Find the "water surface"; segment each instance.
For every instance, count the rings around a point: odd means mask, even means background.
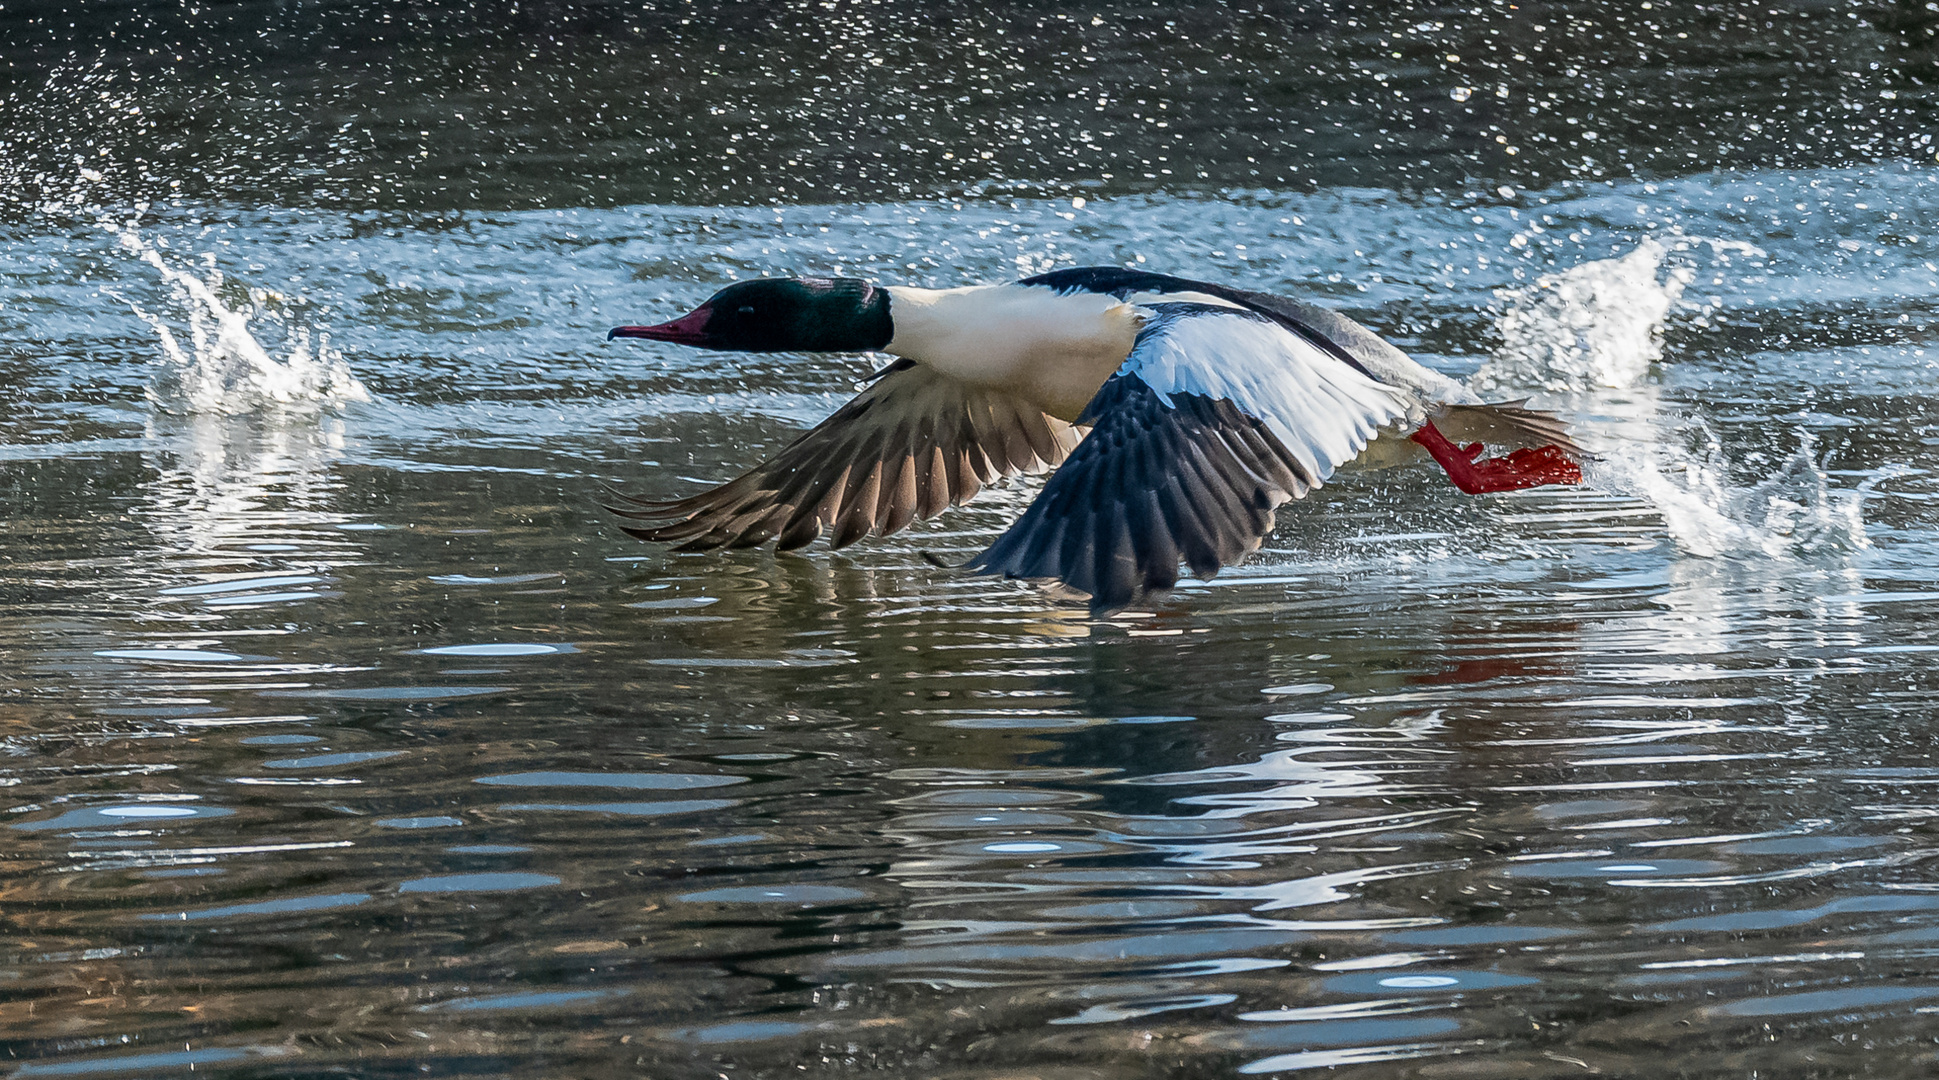
[[[1847,144],[1812,160],[1422,187],[1358,180],[967,191],[897,164],[912,189],[769,201],[694,190],[604,200],[540,177],[519,200],[417,194],[408,207],[314,176],[314,199],[276,161],[240,196],[115,189],[8,216],[0,240],[0,899],[0,1028],[11,1076],[903,1076],[1076,1078],[1334,1073],[1353,1076],[1914,1075],[1931,1068],[1939,988],[1932,662],[1939,583],[1939,413],[1932,400],[1939,199],[1926,160]],[[1109,621],[1034,588],[937,570],[921,554],[966,555],[991,540],[1031,494],[1020,484],[892,539],[847,549],[678,555],[626,539],[598,507],[606,486],[665,496],[734,474],[846,399],[871,359],[707,354],[602,337],[609,325],[670,317],[732,278],[818,271],[945,286],[1090,263],[1136,265],[1299,294],[1354,313],[1439,370],[1565,411],[1598,454],[1585,487],[1468,499],[1422,468],[1347,474],[1298,506],[1247,565]]]

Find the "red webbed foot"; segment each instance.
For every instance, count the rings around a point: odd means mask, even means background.
[[[1555,445],[1542,447],[1517,449],[1502,457],[1479,462],[1475,466],[1487,491],[1501,491],[1548,485],[1578,485],[1584,481],[1580,465]]]
[[[1430,421],[1409,437],[1423,446],[1443,468],[1457,487],[1466,494],[1493,493],[1554,484],[1580,484],[1583,479],[1579,465],[1557,446],[1517,449],[1502,457],[1477,460],[1484,447],[1478,442],[1459,447],[1447,439]]]

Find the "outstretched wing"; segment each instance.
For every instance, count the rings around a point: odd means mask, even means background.
[[[1406,392],[1378,383],[1263,315],[1193,304],[1159,304],[1122,370],[1108,381],[1078,421],[1095,427],[1020,519],[967,567],[1016,578],[1055,579],[1091,595],[1093,615],[1108,613],[1176,584],[1180,560],[1205,579],[1256,549],[1274,524],[1273,509],[1323,484],[1336,467],[1355,458],[1384,427],[1409,416],[1415,405]]]
[[[1565,423],[1553,412],[1526,408],[1526,401],[1483,403],[1462,385],[1422,366],[1368,328],[1339,313],[1292,298],[1120,267],[1078,267],[1053,271],[1020,282],[1059,290],[1106,293],[1125,300],[1135,295],[1205,295],[1257,312],[1377,381],[1414,390],[1426,401],[1440,407],[1432,418],[1452,440],[1481,442],[1504,447],[1559,447],[1567,456],[1578,457],[1584,453],[1568,434]],[[1416,451],[1404,444],[1399,449],[1409,456]]]
[[[688,499],[656,502],[621,496],[626,505],[609,507],[614,513],[642,524],[622,527],[640,539],[678,543],[680,551],[753,546],[775,539],[781,551],[801,547],[832,528],[832,547],[841,548],[868,534],[886,535],[969,499],[994,479],[1054,467],[1066,458],[1081,436],[1077,429],[1010,395],[961,383],[906,359],[895,363],[829,418],[741,477]]]

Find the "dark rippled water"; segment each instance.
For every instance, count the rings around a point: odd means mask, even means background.
[[[255,65],[237,60],[250,38],[160,6],[64,29],[9,4],[11,188],[0,243],[0,1064],[5,1076],[1104,1077],[1336,1074],[1365,1077],[1922,1076],[1939,1064],[1939,791],[1933,662],[1939,593],[1938,192],[1925,142],[1917,14],[1812,7],[1766,33],[1731,11],[1581,5],[1540,15],[1657,48],[1532,59],[1513,94],[1565,104],[1619,85],[1684,87],[1676,109],[1621,108],[1592,166],[1543,146],[1580,108],[1516,121],[1521,173],[1444,144],[1346,140],[1492,96],[1494,83],[1417,62],[1394,103],[1308,112],[1329,138],[1249,137],[1249,107],[1209,76],[1298,95],[1395,49],[1353,8],[1171,15],[1099,8],[1098,39],[1036,35],[1016,12],[862,19],[862,10],[450,9],[353,49],[332,19],[378,17],[355,4],[211,8],[276,29]],[[1440,370],[1565,411],[1600,455],[1584,488],[1467,499],[1424,470],[1351,473],[1296,507],[1247,566],[1108,622],[1028,587],[939,571],[921,557],[986,544],[1031,494],[1015,486],[892,540],[831,552],[677,555],[624,538],[597,507],[606,485],[666,495],[735,473],[848,396],[868,359],[704,354],[602,339],[609,325],[669,317],[733,277],[814,270],[946,286],[1087,263],[1127,263],[1310,296],[1361,317]],[[1152,128],[1126,146],[1196,158],[1206,178],[1095,180],[1100,160],[1027,127],[976,175],[888,150],[872,175],[788,154],[841,132],[797,90],[818,82],[900,145],[956,103],[941,79],[983,80],[977,123],[996,125],[1057,79],[1091,101],[1141,77],[1155,102],[1201,101],[1182,148]],[[479,94],[546,130],[466,115],[466,138],[532,147],[433,181],[397,149],[441,98],[392,112],[384,86],[418,86],[460,58],[536,54],[522,76],[561,88],[548,103],[474,69]],[[544,152],[580,112],[625,108],[670,125],[631,135],[724,176],[704,183],[640,157],[608,188],[590,160]],[[1429,56],[1480,56],[1535,15],[1410,12]],[[1730,87],[1758,78],[1793,111],[1845,121],[1775,147],[1752,141]],[[661,53],[547,54],[547,18],[563,42],[666,26]],[[348,120],[242,106],[246,88],[298,80]],[[943,49],[933,81],[908,55],[964,39],[974,22],[1015,48]],[[717,84],[676,63],[700,43],[730,72]],[[789,42],[802,25],[894,63]],[[1271,17],[1307,29],[1213,52]],[[349,153],[293,163],[342,124]],[[69,163],[48,149],[91,138],[103,152]],[[656,78],[679,109],[658,112],[639,95]]]

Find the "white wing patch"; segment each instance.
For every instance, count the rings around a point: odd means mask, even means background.
[[[1153,304],[1151,320],[1120,370],[1137,375],[1170,406],[1170,394],[1182,393],[1227,400],[1244,413],[1262,420],[1316,478],[1327,479],[1337,466],[1355,459],[1388,424],[1420,417],[1422,403],[1416,394],[1377,382],[1277,324],[1254,315]]]
[[[1242,305],[1227,299],[1200,292],[1190,291],[1163,293],[1134,293],[1126,296],[1124,302],[1136,306],[1151,306],[1168,303],[1189,303],[1240,311],[1250,310]]]

